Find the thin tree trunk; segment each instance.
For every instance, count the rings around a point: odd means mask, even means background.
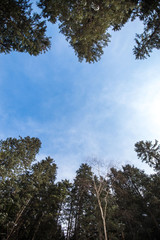
[[[13,236],[12,236],[14,233],[17,227],[18,228],[19,228],[19,224],[18,223],[22,215],[31,201],[31,197],[27,202],[25,206],[23,207],[21,211],[19,211],[18,215],[15,222],[14,221],[14,225],[10,232],[10,234],[8,235],[6,240],[8,240],[12,239],[13,240]]]
[[[40,226],[43,215],[43,213],[40,217],[35,230],[33,235],[32,240],[35,240],[36,234],[37,233]]]
[[[101,186],[102,188],[102,184],[101,181],[98,189],[96,185],[94,178],[93,180],[94,184],[94,188],[95,190],[98,203],[98,204],[100,211],[103,224],[104,236],[105,237],[104,240],[108,240],[107,234],[106,223],[106,215],[107,201],[108,191],[105,199],[105,207],[103,211],[102,205],[100,199],[101,189],[102,191]]]

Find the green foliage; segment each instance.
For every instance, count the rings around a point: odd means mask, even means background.
[[[142,171],[137,168],[127,165],[121,170],[117,170],[113,168],[111,169],[111,173],[110,177],[111,181],[111,185],[115,196],[118,207],[116,213],[122,226],[124,226],[123,233],[125,239],[134,239],[138,240],[145,239],[159,239],[160,234],[160,230],[159,225],[160,224],[159,217],[159,210],[156,209],[160,203],[160,199],[157,195],[156,191],[154,191],[158,184],[155,181],[155,177],[159,182],[160,178],[155,175],[148,176]],[[159,189],[157,189],[159,197]]]
[[[39,152],[39,148],[41,147],[41,143],[39,139],[35,138],[26,137],[24,138],[20,137],[19,139],[13,138],[9,138],[4,141],[0,140],[0,159],[1,175],[2,179],[10,178],[11,177],[15,177],[19,174],[22,174],[23,172],[31,167],[31,164],[35,159],[36,154]]]
[[[137,142],[135,145],[135,150],[137,153],[138,159],[139,157],[142,161],[147,163],[157,171],[160,171],[160,145],[159,145],[157,140],[156,139],[154,144],[153,145],[151,141],[142,142],[144,141]]]
[[[95,213],[95,209],[94,205],[95,199],[93,192],[92,185],[92,174],[91,167],[86,164],[82,164],[76,173],[77,173],[71,191],[71,200],[70,211],[68,212],[72,218],[69,223],[68,227],[72,226],[72,228],[67,230],[69,231],[68,236],[72,239],[77,240],[81,240],[94,239],[94,235],[96,235],[97,229],[96,231],[95,220],[96,222]]]
[[[30,137],[22,138],[17,139],[11,138],[0,142],[0,158],[1,162],[0,189],[0,239],[15,240],[53,239],[57,240],[64,239],[62,230],[58,220],[62,203],[65,197],[65,184],[61,183],[55,183],[56,177],[56,165],[53,160],[49,157],[37,163],[34,163],[37,152],[38,153],[41,143],[39,139]]]
[[[144,0],[139,2],[139,6],[136,12],[135,16],[138,16],[141,21],[143,21],[144,25],[144,32],[141,34],[136,34],[136,45],[133,50],[134,53],[136,57],[136,59],[144,59],[148,57],[154,48],[156,49],[160,49],[160,23],[159,25],[160,19],[160,1]]]
[[[54,24],[58,21],[60,32],[65,35],[66,39],[73,48],[80,61],[86,60],[89,63],[98,61],[102,56],[104,47],[108,46],[111,35],[107,32],[110,30],[116,31],[121,29],[126,24],[128,20],[134,20],[138,18],[144,25],[144,32],[141,34],[136,34],[136,44],[133,51],[137,59],[143,59],[149,56],[154,48],[159,49],[160,47],[160,27],[159,23],[160,15],[160,1],[144,0],[119,0],[121,1],[113,0],[60,0],[39,0],[37,3],[38,7],[42,10],[41,14],[33,13],[31,6],[30,0],[0,0],[0,53],[10,53],[12,50],[22,52],[27,52],[32,55],[38,55],[39,53],[46,52],[50,47],[50,41],[46,34],[46,26],[45,21],[42,21],[42,16]]]
[[[89,63],[93,62],[98,61],[103,53],[103,48],[109,44],[110,38],[110,34],[106,32],[109,28],[113,28],[115,30],[119,30],[128,20],[131,13],[131,9],[135,6],[134,1],[107,1],[103,0],[94,2],[90,0],[86,1],[86,0],[81,1],[63,0],[62,1],[56,0],[55,1],[49,0],[40,0],[38,5],[42,10],[43,16],[53,23],[57,21],[59,22],[59,26],[60,32],[64,34],[67,40],[73,48],[80,61],[84,59]]]
[[[41,145],[40,139],[30,137],[22,138],[17,139],[15,138],[10,138],[0,141],[0,225],[0,240],[66,240],[102,240],[106,239],[119,240],[158,240],[160,237],[160,189],[159,160],[159,145],[157,141],[154,143],[147,141],[145,142],[141,141],[135,144],[135,149],[139,158],[147,163],[158,172],[148,175],[143,171],[133,166],[127,165],[120,170],[113,168],[110,169],[110,173],[104,177],[93,173],[91,167],[87,164],[82,164],[76,173],[76,176],[72,184],[67,179],[56,183],[56,173],[57,167],[53,159],[49,157],[39,162],[35,162],[36,156]],[[104,225],[107,233],[107,239],[104,230]]]
[[[160,47],[160,27],[159,23],[160,15],[160,1],[142,0],[143,1],[135,0],[121,1],[113,0],[108,1],[102,0],[73,0],[53,0],[40,0],[38,5],[42,10],[42,15],[54,24],[58,20],[60,32],[64,34],[67,40],[73,48],[80,61],[85,60],[90,63],[93,62],[98,61],[103,53],[103,48],[109,44],[111,35],[108,32],[109,29],[116,31],[121,29],[129,19],[134,20],[137,18],[144,23],[144,32],[141,34],[137,34],[136,45],[133,51],[137,59],[143,59],[147,57],[154,48],[159,49]]]
[[[31,55],[37,55],[40,53],[45,52],[49,49],[50,45],[49,38],[45,36],[46,28],[45,21],[41,21],[41,17],[37,14],[32,12],[31,3],[30,5],[30,0],[0,0],[0,53],[9,53],[13,50],[14,51],[23,52],[27,52]]]

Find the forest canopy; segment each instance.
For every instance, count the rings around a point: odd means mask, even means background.
[[[102,56],[104,47],[108,46],[111,36],[108,31],[110,30],[119,31],[129,20],[133,21],[137,19],[143,23],[144,27],[144,31],[140,34],[136,34],[135,43],[133,50],[136,59],[144,59],[149,56],[153,49],[160,49],[160,1],[146,0],[120,0],[122,1],[114,0],[57,0],[39,0],[36,5],[41,9],[40,13],[35,13],[32,7],[33,1],[27,0],[0,0],[0,53],[10,53],[11,51],[26,52],[32,55],[37,55],[40,53],[46,52],[51,46],[51,42],[50,38],[46,36],[46,20],[53,24],[58,23],[59,29],[74,50],[80,62],[84,60],[89,63],[98,61]]]
[[[103,169],[104,175],[100,171],[96,173],[91,165],[84,163],[80,166],[73,181],[65,180],[57,181],[57,166],[55,162],[50,156],[38,162],[35,160],[41,146],[41,141],[37,138],[19,138],[10,138],[0,141],[0,240],[89,240],[125,240],[158,240],[160,237],[160,176],[159,168],[160,162],[160,146],[156,140],[155,143],[148,141],[141,141],[135,144],[135,150],[139,158],[147,163],[155,170],[153,174],[148,175],[143,171],[134,166],[126,165],[119,168]]]

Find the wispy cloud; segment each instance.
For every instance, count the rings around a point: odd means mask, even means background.
[[[58,173],[58,177],[72,178],[80,163],[90,157],[95,157],[103,159],[110,165],[120,165],[130,161],[131,163],[140,165],[134,152],[134,145],[136,141],[160,139],[160,111],[159,107],[160,99],[160,82],[159,57],[156,53],[149,59],[144,62],[140,61],[135,61],[131,50],[132,48],[130,32],[134,30],[128,26],[129,33],[124,29],[121,35],[115,35],[109,48],[105,50],[105,53],[100,62],[93,65],[78,62],[71,48],[69,48],[62,35],[53,35],[54,44],[51,51],[46,54],[36,58],[23,54],[14,54],[0,59],[3,69],[0,80],[0,138],[24,136],[28,135],[41,138],[42,144],[42,148],[38,157],[40,159],[49,155],[54,158],[59,168]]]

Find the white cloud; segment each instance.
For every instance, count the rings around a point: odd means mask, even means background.
[[[134,142],[141,140],[149,140],[160,139],[160,82],[159,58],[154,55],[149,59],[144,62],[140,61],[133,61],[134,57],[130,58],[132,51],[132,47],[130,43],[132,29],[129,29],[130,25],[128,25],[129,33],[124,29],[121,36],[119,32],[114,35],[110,47],[106,49],[101,61],[92,66],[84,63],[79,64],[76,57],[71,57],[74,53],[65,41],[61,35],[55,37],[51,52],[37,58],[27,57],[22,59],[20,54],[15,65],[10,69],[18,74],[24,71],[29,85],[40,91],[45,92],[44,103],[42,103],[41,108],[49,112],[47,120],[43,121],[28,114],[24,115],[23,119],[12,116],[9,111],[6,115],[5,104],[1,101],[2,112],[0,109],[0,122],[1,130],[0,135],[2,138],[12,136],[18,137],[19,135],[24,136],[28,135],[41,138],[42,144],[42,148],[40,152],[39,158],[49,155],[54,158],[59,168],[58,173],[58,177],[72,178],[80,163],[85,160],[88,156],[95,156],[115,165],[122,164],[128,161],[140,165],[134,152]],[[54,105],[55,98],[61,103],[67,101],[68,105],[62,112],[58,112],[61,107],[59,103],[56,109]],[[58,95],[55,90],[51,96],[50,89],[58,89],[65,86],[67,88]],[[23,67],[19,70],[19,64],[21,60]],[[12,58],[8,58],[11,66]],[[6,72],[3,76],[7,77]],[[51,115],[53,110],[55,114]],[[6,127],[7,120],[9,124]],[[48,92],[50,96],[46,96]],[[31,82],[36,84],[31,85]]]
[[[156,66],[148,68],[147,72],[146,69],[136,70],[132,76],[132,81],[122,80],[119,85],[112,85],[106,81],[96,90],[96,85],[87,96],[85,106],[77,110],[76,114],[71,116],[72,121],[65,118],[57,122],[53,118],[44,123],[40,121],[36,121],[30,117],[23,121],[15,119],[11,121],[14,123],[15,135],[27,135],[39,137],[42,141],[42,147],[40,154],[47,157],[49,155],[54,158],[59,168],[58,173],[58,178],[72,178],[80,164],[83,161],[89,156],[94,156],[105,159],[109,164],[118,165],[128,162],[142,166],[139,160],[138,162],[134,150],[134,142],[141,140],[154,140],[155,138],[160,139],[160,108],[159,110],[160,96],[159,92],[160,86],[160,82],[159,80],[160,72]]]

